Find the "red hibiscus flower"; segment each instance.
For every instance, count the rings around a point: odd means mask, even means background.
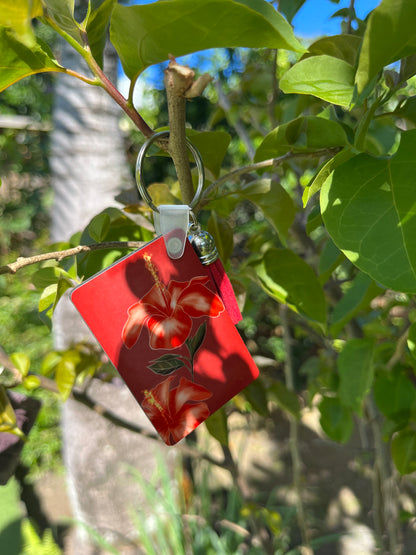
[[[147,327],[149,331],[150,347],[154,349],[175,349],[184,344],[190,333],[192,326],[192,319],[204,316],[216,317],[224,311],[224,306],[220,298],[203,284],[208,281],[208,277],[195,277],[189,282],[170,281],[167,287],[157,279],[155,285],[144,295],[140,301],[130,306],[128,310],[128,318],[122,330],[122,340],[129,349],[136,343],[142,331],[143,327]]]
[[[173,445],[191,432],[211,414],[206,403],[202,402],[212,396],[212,393],[202,386],[194,383],[182,377],[178,386],[172,389],[169,388],[174,377],[172,376],[159,384],[151,390],[144,390],[144,400],[142,404],[142,408],[155,427],[162,438],[168,445]]]

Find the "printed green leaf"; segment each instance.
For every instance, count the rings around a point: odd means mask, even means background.
[[[346,324],[360,312],[365,309],[369,310],[369,303],[373,298],[382,293],[383,290],[375,284],[373,280],[366,274],[360,272],[354,279],[350,288],[345,293],[334,309],[331,318],[330,332],[333,337],[337,337]]]
[[[35,375],[30,375],[24,379],[23,384],[22,384],[26,390],[31,391],[41,386],[41,381],[39,377]]]
[[[284,93],[310,94],[331,103],[343,106],[349,106],[351,102],[354,89],[354,81],[355,71],[353,66],[343,60],[326,55],[321,55],[307,58],[298,62],[284,74],[280,81],[280,87]]]
[[[81,31],[81,27],[74,17],[74,0],[41,0],[45,10],[46,20],[50,19],[65,33],[81,45],[83,45],[83,41]]]
[[[371,339],[352,339],[346,343],[341,353],[338,358],[338,367],[340,379],[338,394],[343,405],[360,414],[362,413],[362,404],[372,385],[374,374],[373,360],[374,350],[374,341]]]
[[[29,47],[22,42],[14,35],[12,30],[0,26],[0,50],[1,54],[0,63],[0,92],[9,86],[23,78],[33,74],[49,71],[63,72],[66,70],[55,61],[49,47],[37,38]]]
[[[391,446],[391,453],[395,464],[398,470],[402,475],[411,473],[416,471],[416,432],[412,429],[407,429],[398,432],[393,438]]]
[[[283,242],[287,237],[289,229],[293,223],[297,209],[291,197],[281,185],[276,181],[268,179],[261,179],[244,187],[239,191],[239,195],[257,205],[262,211],[264,215],[279,235]]]
[[[402,58],[416,53],[416,2],[412,0],[383,0],[370,16],[365,31],[355,80],[358,94],[362,93],[367,85],[371,82],[384,67]]]
[[[343,34],[325,37],[317,40],[308,47],[308,52],[302,56],[302,60],[311,56],[326,55],[342,60],[343,60],[352,66],[356,66],[357,57],[362,40],[361,37],[354,35]]]
[[[297,312],[299,312],[316,321],[322,323],[326,322],[326,303],[322,288],[312,268],[292,251],[287,249],[270,248],[265,254],[262,260],[255,264],[255,270],[259,281],[266,293],[279,302],[284,303]]]
[[[228,445],[228,427],[227,416],[224,407],[222,407],[212,414],[205,420],[205,424],[210,435],[220,442],[221,445],[226,446]]]
[[[161,375],[169,375],[174,372],[184,367],[184,363],[182,359],[172,354],[166,354],[156,359],[150,363],[147,367],[155,373]]]
[[[200,325],[197,331],[193,337],[187,339],[186,344],[187,345],[192,358],[193,359],[196,353],[201,346],[206,335],[207,323],[205,322]],[[182,365],[183,367],[183,362]]]
[[[213,210],[207,224],[207,229],[213,238],[221,260],[224,264],[229,259],[233,251],[234,245],[232,228],[228,223],[226,219],[219,216],[216,211]]]
[[[281,156],[289,152],[312,152],[321,149],[335,147],[346,146],[348,142],[346,134],[341,125],[334,121],[320,117],[314,116],[303,116],[295,119],[274,129],[264,139],[258,148],[255,155],[255,162],[269,159]]]
[[[356,156],[337,168],[324,183],[321,192],[321,210],[324,222],[333,241],[356,266],[380,283],[389,288],[405,292],[416,292],[416,190],[412,181],[416,165],[415,151],[416,147],[416,129],[402,134],[402,138],[398,151],[391,158],[381,159],[364,154]]]
[[[337,397],[324,397],[319,406],[319,410],[321,414],[320,423],[325,433],[332,439],[337,442],[346,443],[350,437],[352,433],[354,425],[352,415],[350,410],[342,405],[340,401]]]
[[[111,19],[110,33],[111,39],[120,57],[125,73],[129,78],[134,79],[148,66],[167,60],[170,53],[176,57],[205,49],[222,47],[282,48],[301,52],[305,50],[295,38],[291,26],[266,0],[174,0],[157,2],[146,5],[126,6],[116,5]]]

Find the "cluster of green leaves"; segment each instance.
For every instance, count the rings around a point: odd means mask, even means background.
[[[259,288],[268,297],[291,308],[291,327],[300,345],[314,342],[313,355],[296,359],[298,394],[269,375],[244,391],[244,406],[266,418],[271,401],[299,420],[302,403],[318,404],[322,428],[331,439],[346,443],[352,434],[355,417],[364,418],[376,407],[383,418],[383,436],[390,443],[392,458],[402,475],[416,470],[415,314],[412,296],[416,291],[416,193],[413,185],[416,113],[415,79],[416,69],[416,5],[413,0],[383,0],[364,22],[357,19],[352,9],[346,17],[355,19],[357,30],[320,39],[305,48],[299,43],[286,19],[266,0],[166,0],[143,6],[122,6],[114,0],[91,0],[83,22],[76,21],[71,0],[19,1],[17,10],[0,10],[0,45],[7,67],[0,72],[0,90],[29,74],[47,71],[70,72],[55,60],[49,48],[31,32],[30,17],[36,17],[62,35],[86,60],[95,78],[89,81],[113,93],[101,71],[104,42],[107,29],[131,83],[129,101],[138,77],[146,67],[175,56],[213,47],[245,47],[262,49],[263,62],[274,63],[269,73],[247,60],[244,74],[233,81],[242,87],[227,88],[235,104],[243,108],[217,111],[212,118],[212,131],[188,130],[189,137],[200,150],[207,170],[207,187],[217,182],[224,186],[211,189],[201,217],[216,240],[223,262],[227,265],[239,293],[247,292],[247,307],[253,311],[252,323],[259,319],[260,310],[249,296],[259,297]],[[40,311],[49,316],[63,292],[80,278],[92,275],[123,254],[120,250],[104,254],[96,252],[42,268],[34,278],[35,285],[45,288],[41,301]],[[84,232],[58,248],[107,240],[149,240],[149,230],[137,226],[127,214],[142,210],[129,204],[125,212],[109,210],[97,216]],[[222,180],[227,151],[241,161],[241,143],[225,133],[238,123],[250,123],[249,141],[256,146],[253,159],[260,174],[235,185],[231,174],[225,184]],[[86,370],[75,353],[57,354],[56,364],[51,366],[64,397],[68,394],[76,378]],[[224,445],[228,443],[227,409],[208,420],[208,430]],[[176,187],[153,186],[152,198],[175,203]],[[290,21],[303,2],[280,1],[280,9]],[[247,213],[247,205],[258,220],[256,225],[238,225],[240,214]],[[236,238],[241,239],[240,254],[234,252]],[[277,354],[278,344],[270,340],[269,348]],[[276,57],[270,57],[270,49],[280,49]],[[277,79],[281,90],[272,89]]]

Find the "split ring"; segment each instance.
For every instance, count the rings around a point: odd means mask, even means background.
[[[136,178],[137,186],[142,197],[151,209],[159,213],[159,209],[154,203],[146,188],[143,177],[142,164],[143,166],[143,160],[148,150],[155,140],[169,135],[169,131],[162,131],[152,135],[143,145],[140,150],[137,158],[136,167]],[[190,209],[192,209],[197,205],[201,198],[205,176],[204,175],[204,168],[201,156],[196,147],[185,137],[187,147],[193,156],[195,161],[198,173],[198,182],[196,191],[194,197],[189,205]]]

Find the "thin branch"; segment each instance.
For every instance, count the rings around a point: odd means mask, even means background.
[[[352,23],[354,10],[355,0],[350,0],[349,12],[347,24],[347,34],[351,34],[352,30]]]
[[[143,427],[138,425],[119,416],[94,399],[84,391],[73,389],[69,398],[82,404],[101,416],[114,425],[138,434],[162,444],[162,440],[158,434],[149,431]],[[184,454],[196,458],[202,459],[212,464],[221,468],[227,468],[227,462],[224,460],[219,460],[204,452],[195,444],[191,445],[188,443],[183,442],[175,446]],[[44,389],[59,394],[57,384],[52,380],[44,376],[36,374],[40,381],[40,386]]]
[[[222,176],[211,184],[204,192],[202,202],[206,203],[209,196],[219,187],[228,181],[239,177],[247,173],[271,167],[277,167],[290,160],[301,158],[314,158],[332,155],[334,155],[341,150],[341,147],[333,147],[312,152],[289,152],[279,157],[270,159],[255,163],[250,164],[236,169]]]
[[[85,252],[90,252],[98,250],[113,249],[136,249],[141,247],[145,243],[138,241],[126,241],[124,242],[114,241],[87,245],[80,245],[76,247],[59,251],[50,252],[32,256],[33,257],[20,257],[14,262],[0,267],[0,274],[15,274],[16,272],[24,267],[42,262],[48,260],[55,260],[59,261],[65,258]]]
[[[302,462],[299,447],[299,425],[297,420],[293,415],[288,414],[290,428],[289,435],[289,443],[291,455],[293,471],[293,485],[296,496],[296,509],[298,524],[302,539],[302,543],[305,547],[309,547],[309,535],[305,512],[302,499]],[[284,367],[285,378],[287,389],[293,392],[295,388],[294,385],[294,376],[292,352],[292,338],[289,325],[288,316],[288,306],[281,304],[279,307],[279,314],[283,332],[283,338],[286,355]]]

